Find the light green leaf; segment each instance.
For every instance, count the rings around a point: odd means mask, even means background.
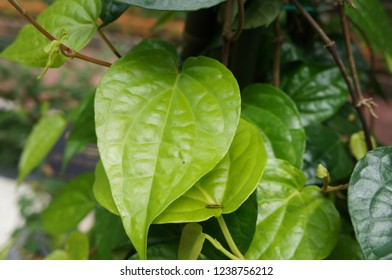
[[[112,192],[110,187],[110,183],[103,166],[102,161],[99,161],[96,166],[95,175],[95,179],[93,187],[93,192],[96,199],[98,203],[99,203],[109,211],[114,214],[116,215],[120,215],[116,206],[115,202],[113,198]]]
[[[96,203],[92,193],[92,186],[94,179],[94,174],[83,174],[75,178],[64,187],[47,208],[42,212],[43,218],[44,228],[50,233],[55,235],[65,233],[70,230],[75,229],[81,220],[94,208]]]
[[[96,30],[96,22],[99,16],[101,9],[101,0],[57,0],[40,14],[37,18],[37,22],[53,36],[59,38],[65,29],[70,36],[62,42],[67,46],[79,52],[92,38]],[[38,67],[45,67],[50,55],[43,49],[51,42],[32,25],[28,24],[19,32],[15,41],[2,52],[0,56],[5,58],[25,64],[29,66]],[[51,67],[59,67],[68,59],[62,55],[58,55],[53,62]]]
[[[46,156],[57,141],[61,135],[65,127],[66,122],[62,116],[58,114],[54,115],[49,115],[44,117],[36,124],[28,138],[20,159],[18,167],[19,171],[18,178],[18,183],[22,182],[25,177],[36,167],[37,167]]]
[[[114,200],[122,218],[126,231],[141,257],[146,258],[146,241],[148,229],[153,220],[170,204],[183,194],[216,165],[226,154],[233,139],[240,118],[240,100],[239,89],[235,79],[229,70],[217,61],[206,57],[190,58],[183,64],[181,73],[177,71],[178,59],[172,52],[160,49],[133,51],[114,63],[102,79],[97,89],[95,104],[95,115],[98,146],[103,164],[109,180]]]
[[[88,236],[85,234],[81,232],[76,231],[71,234],[70,235],[67,240],[67,243],[65,249],[72,260],[87,260],[89,256],[89,243]]]
[[[70,256],[69,255],[65,250],[57,249],[56,249],[47,256],[46,255],[45,260],[71,260]]]
[[[348,90],[339,70],[335,65],[334,67],[312,64],[301,64],[290,72],[282,75],[282,81],[281,86],[284,92],[288,94],[296,104],[299,111],[302,122],[304,126],[314,123],[318,123],[326,120],[335,114],[345,102],[348,97]]]
[[[358,240],[364,254],[367,259],[392,259],[392,176],[392,146],[388,146],[378,148],[367,153],[356,165],[350,180],[348,194],[348,206],[350,215],[355,231]]]
[[[195,222],[206,220],[211,217],[217,217],[221,215],[233,212],[252,194],[261,178],[263,172],[267,161],[267,157],[263,142],[257,128],[245,120],[241,119],[235,136],[228,153],[213,170],[206,175],[199,181],[187,192],[175,201],[160,215],[154,221],[154,223]]]
[[[392,46],[390,42],[392,41],[392,27],[390,19],[381,1],[377,0],[353,0],[353,4],[355,5],[355,9],[347,7],[346,12],[351,21],[366,35],[371,44],[371,47],[374,49],[384,57],[387,63],[388,68],[392,73],[392,64],[390,59],[392,55]]]
[[[251,0],[253,1],[248,0],[245,4],[244,25],[244,29],[249,29],[258,27],[263,26],[267,26],[275,20],[278,15],[280,11],[283,0]]]
[[[202,250],[205,239],[205,235],[202,231],[203,227],[196,223],[189,223],[183,229],[180,241],[178,255],[178,260],[197,260]]]
[[[368,152],[367,148],[364,133],[363,131],[358,131],[350,136],[350,141],[349,143],[351,152],[357,160],[359,160]],[[376,141],[375,141],[374,137],[371,137],[372,146],[373,148],[377,147]]]
[[[323,259],[329,255],[337,242],[339,232],[340,216],[333,203],[324,196],[320,188],[316,186],[305,186],[305,177],[302,172],[285,161],[275,159],[269,161],[262,179],[257,190],[258,204],[258,218],[256,231],[252,242],[245,256],[246,259]]]
[[[130,5],[134,5],[149,9],[165,10],[188,11],[211,7],[225,1],[226,0],[194,0],[190,1],[178,0],[167,0],[163,1],[159,0],[118,0],[118,2],[122,2]]]
[[[264,84],[253,84],[243,90],[242,107],[242,115],[260,128],[264,142],[270,143],[270,149],[267,149],[269,156],[287,160],[295,166],[300,168],[302,164],[302,159],[305,147],[305,133],[300,120],[299,114],[294,102],[282,91],[270,85]]]

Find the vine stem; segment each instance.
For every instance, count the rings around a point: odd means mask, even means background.
[[[357,104],[361,104],[356,95],[351,81],[346,70],[344,65],[334,45],[334,43],[314,19],[304,8],[297,0],[290,0],[292,3],[301,13],[311,25],[320,36],[326,44],[325,46],[330,53],[334,59],[341,73],[346,84],[351,97],[352,101],[357,112],[364,132],[366,144],[368,150],[372,150],[372,145],[371,141],[370,134],[362,108]]]
[[[29,14],[27,12],[16,0],[8,0],[11,5],[14,6],[17,11],[24,17],[42,34],[51,41],[53,41],[57,39],[51,34],[41,25]],[[60,50],[63,55],[70,58],[76,58],[95,64],[107,67],[111,67],[111,63],[90,57],[82,54],[70,48],[63,44],[60,45]]]
[[[98,25],[97,28],[98,33],[102,39],[106,44],[118,58],[120,58],[122,57],[120,53],[117,50],[112,43],[101,29]]]
[[[205,238],[218,250],[228,257],[229,258],[233,260],[239,260],[241,259],[231,253],[226,249],[222,246],[220,242],[209,235],[204,233]]]
[[[225,239],[234,255],[239,259],[244,259],[244,257],[240,251],[239,250],[234,241],[226,224],[222,215],[220,215],[217,219],[220,227],[225,238]]]

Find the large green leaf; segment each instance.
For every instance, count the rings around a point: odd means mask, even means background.
[[[188,11],[211,7],[225,1],[226,0],[194,0],[190,1],[178,0],[167,0],[163,1],[159,0],[118,0],[118,2],[122,2],[130,5],[134,5],[149,9],[165,10]]]
[[[114,21],[118,18],[128,9],[129,5],[130,4],[120,3],[114,0],[101,0],[102,4],[102,9],[100,15],[101,20],[102,18],[102,23],[100,27],[103,27],[109,24]]]
[[[65,127],[66,122],[62,116],[58,114],[53,115],[49,115],[42,118],[35,126],[33,130],[29,136],[24,148],[19,162],[18,169],[19,169],[18,180],[19,183],[43,160],[57,141],[61,135]]]
[[[92,190],[92,186],[94,179],[94,175],[89,173],[76,177],[64,187],[47,208],[42,212],[44,226],[47,231],[52,234],[61,234],[76,228],[80,221],[94,208],[96,203],[93,196]]]
[[[392,176],[392,146],[378,148],[367,153],[356,165],[350,180],[348,195],[348,203],[350,215],[353,223],[357,238],[364,254],[367,259],[392,259]]]
[[[244,29],[249,29],[258,27],[263,26],[267,26],[275,20],[278,15],[280,11],[283,0],[249,0],[245,2]]]
[[[335,114],[348,98],[348,90],[339,70],[336,66],[331,67],[327,66],[312,64],[301,64],[282,76],[282,81],[281,88],[293,99],[297,106],[300,113],[301,119],[304,126],[314,123],[321,122],[326,120]]]
[[[176,55],[170,50],[153,48],[135,51],[115,62],[102,79],[97,89],[95,104],[95,115],[98,146],[103,164],[109,179],[114,200],[122,218],[126,231],[141,257],[145,259],[147,232],[150,224],[167,206],[184,193],[215,166],[226,154],[233,139],[240,118],[240,100],[239,89],[235,79],[229,70],[217,61],[206,57],[190,58],[182,65],[182,72],[177,72],[178,62]]]
[[[269,156],[287,160],[295,166],[300,168],[302,163],[302,159],[305,147],[305,133],[301,123],[298,111],[293,101],[285,93],[278,89],[266,84],[253,84],[243,90],[242,107],[242,115],[249,120],[256,124],[260,129],[264,140],[267,144],[267,149]]]
[[[241,119],[235,136],[228,153],[215,168],[194,185],[191,189],[175,201],[162,213],[154,221],[154,223],[195,222],[206,220],[211,217],[215,217],[235,211],[250,195],[255,190],[263,172],[267,161],[267,155],[260,135],[256,127],[246,121]]]
[[[392,46],[390,42],[392,41],[392,27],[390,19],[381,1],[377,0],[356,0],[352,2],[356,8],[346,8],[346,12],[351,21],[362,31],[370,42],[372,47],[383,56],[386,60],[389,70],[392,71]]]
[[[302,172],[285,161],[275,159],[269,161],[262,179],[257,190],[258,204],[258,218],[256,231],[252,242],[245,256],[248,259],[322,259],[328,256],[336,244],[339,233],[340,216],[333,203],[324,196],[320,188],[316,186],[305,186],[305,177]]]
[[[92,38],[96,30],[96,22],[99,16],[101,9],[101,0],[57,0],[40,14],[36,21],[44,27],[52,36],[57,37],[61,35],[64,30],[69,34],[68,38],[63,41],[65,45],[79,52]],[[1,53],[2,57],[25,64],[29,66],[38,67],[44,67],[48,59],[48,53],[43,49],[51,42],[32,25],[28,24],[19,32],[16,40]],[[62,65],[67,58],[63,54],[56,57],[53,67],[58,67]]]
[[[332,129],[320,124],[306,127],[307,141],[307,147],[304,156],[304,160],[303,171],[306,175],[308,184],[318,184],[322,181],[316,177],[316,170],[318,164],[321,164],[328,169],[332,182],[337,182],[341,180],[348,180],[354,167],[353,161],[347,145],[340,138],[339,134]]]

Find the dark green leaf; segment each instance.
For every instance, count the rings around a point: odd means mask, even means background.
[[[312,64],[302,64],[289,72],[282,75],[282,88],[293,100],[298,108],[303,125],[306,126],[313,123],[321,122],[326,120],[335,114],[348,98],[348,91],[345,83],[338,68]]]
[[[203,8],[207,8],[218,4],[226,0],[194,0],[190,1],[178,0],[167,0],[163,1],[159,0],[118,0],[118,2],[122,2],[130,5],[134,5],[149,9],[164,10],[188,11],[202,9]]]
[[[336,182],[342,180],[348,180],[354,167],[353,161],[347,146],[340,138],[340,137],[334,130],[323,125],[311,125],[306,128],[307,139],[306,150],[304,156],[304,160],[303,171],[306,175],[308,184],[318,184],[322,181],[318,179],[315,174],[318,164],[321,164],[326,167],[329,172],[332,182]]]
[[[179,260],[197,260],[201,252],[205,240],[205,236],[202,231],[203,229],[199,224],[195,223],[188,223],[184,228],[181,237],[179,246],[178,257]]]
[[[47,155],[51,149],[57,141],[61,135],[65,127],[66,122],[62,116],[58,114],[54,115],[49,115],[44,117],[36,124],[27,141],[20,159],[18,169],[19,169],[18,180],[19,184],[35,167],[37,167],[40,163]]]
[[[260,129],[270,157],[275,157],[287,160],[300,169],[302,163],[302,159],[305,147],[305,133],[301,123],[298,111],[294,103],[285,93],[278,89],[266,84],[253,84],[244,89],[242,96],[242,115],[247,119],[257,125]]]
[[[358,131],[361,130],[362,126],[356,111],[353,105],[347,102],[346,102],[336,114],[331,118],[324,123],[331,128],[337,132],[347,140],[349,136]]]
[[[121,16],[128,8],[130,4],[120,3],[114,0],[101,0],[102,4],[102,8],[100,16],[101,20],[102,18],[102,23],[100,27],[103,27],[111,23]]]
[[[283,0],[248,0],[245,4],[244,29],[249,29],[258,27],[263,26],[267,26],[275,20],[278,15],[280,11]]]
[[[267,157],[263,142],[256,127],[246,121],[241,119],[235,136],[228,153],[214,169],[206,175],[199,181],[187,192],[178,199],[173,202],[166,210],[154,220],[154,223],[193,222],[202,221],[214,216],[216,217],[233,212],[253,193],[260,179],[267,161]]]
[[[55,235],[65,233],[70,230],[75,229],[81,220],[94,208],[96,203],[93,196],[92,187],[94,180],[94,174],[83,174],[75,178],[61,190],[59,194],[55,197],[47,209],[44,210],[42,214],[45,229],[50,233]]]
[[[320,188],[315,186],[305,186],[305,177],[302,172],[285,161],[276,159],[269,161],[262,179],[257,190],[258,204],[258,218],[256,231],[252,242],[245,256],[248,259],[322,259],[328,256],[336,244],[339,232],[340,216],[332,202],[325,198]]]
[[[37,22],[41,24],[50,34],[56,38],[62,34],[64,30],[70,35],[63,43],[74,50],[79,51],[91,40],[96,30],[96,24],[101,8],[101,0],[58,0],[44,10],[37,18]],[[1,53],[2,57],[34,67],[43,67],[48,63],[48,54],[43,50],[51,42],[32,25],[28,24],[20,31],[15,41]],[[68,59],[62,55],[58,55],[56,58],[52,67],[59,67]]]
[[[378,148],[367,153],[356,165],[350,180],[348,195],[348,203],[350,215],[353,223],[357,238],[364,254],[367,259],[392,259],[392,176],[392,146]]]
[[[176,243],[172,243],[168,242],[170,243],[164,243],[158,244],[148,247],[147,251],[147,255],[149,260],[176,260],[177,258],[178,244]],[[138,254],[135,254],[129,259],[134,260],[138,260],[140,259]]]
[[[85,234],[81,232],[76,231],[71,234],[70,235],[67,240],[67,243],[65,248],[71,260],[87,260],[89,256],[89,243],[88,236]]]
[[[226,154],[233,139],[240,118],[240,98],[238,86],[235,79],[228,69],[218,62],[207,57],[189,58],[183,65],[181,74],[177,71],[178,63],[177,56],[170,51],[158,49],[134,51],[115,62],[101,80],[96,93],[95,108],[96,129],[98,140],[98,146],[103,164],[109,180],[114,200],[123,220],[124,226],[132,242],[141,256],[145,258],[145,252],[148,228],[154,219],[170,204],[194,185],[198,180],[212,169]]]

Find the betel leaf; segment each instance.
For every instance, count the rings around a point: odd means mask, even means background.
[[[211,217],[217,217],[223,214],[234,212],[254,191],[262,175],[267,161],[267,157],[263,142],[257,128],[245,120],[241,119],[234,138],[229,150],[225,157],[216,165],[214,169],[207,174],[200,180],[186,193],[176,200],[155,219],[153,223],[168,223],[193,222],[204,221]]]
[[[166,1],[158,0],[117,0],[120,2],[126,3],[130,5],[134,5],[149,9],[164,10],[187,11],[197,10],[199,9],[211,7],[225,1],[226,0],[194,0],[190,1],[178,0],[164,0]]]
[[[392,46],[390,43],[392,40],[392,27],[390,19],[382,3],[378,0],[356,0],[352,3],[355,5],[355,9],[347,6],[345,10],[350,19],[355,25],[358,28],[366,35],[367,39],[370,43],[372,48],[382,55],[386,60],[389,70],[392,71]]]
[[[348,194],[348,206],[350,215],[355,231],[358,240],[364,254],[367,259],[392,259],[392,176],[392,146],[388,146],[375,149],[367,153],[356,165],[350,180]]]
[[[178,58],[171,50],[153,48],[135,51],[116,61],[102,79],[97,89],[95,104],[95,115],[98,146],[103,164],[109,180],[114,200],[122,218],[126,231],[141,257],[146,258],[146,242],[148,229],[153,220],[170,204],[195,184],[198,180],[212,169],[226,154],[233,139],[240,117],[240,98],[239,89],[235,79],[230,71],[217,61],[206,57],[190,58],[182,65],[182,72],[178,72]]]
[[[189,223],[183,229],[179,245],[178,256],[178,260],[197,260],[202,250],[205,239],[205,235],[202,231],[203,227],[196,223]]]
[[[62,134],[65,127],[66,123],[65,119],[59,114],[49,115],[43,117],[34,127],[28,138],[23,150],[19,163],[18,168],[19,169],[18,180],[19,184],[35,167],[37,167],[40,163],[47,155]]]
[[[255,28],[262,26],[267,26],[274,21],[279,14],[283,0],[249,0],[245,2],[244,21],[244,29],[248,29]]]
[[[114,200],[113,197],[110,186],[110,183],[103,166],[102,161],[99,161],[96,166],[95,175],[95,180],[93,186],[93,192],[96,199],[98,203],[99,203],[105,208],[112,213],[116,215],[119,215],[119,213]]]
[[[111,23],[121,16],[128,8],[130,4],[121,3],[114,0],[101,0],[102,4],[102,8],[101,10],[100,17],[102,21],[102,23],[100,26],[100,28],[105,26]]]
[[[299,170],[283,160],[274,159],[269,161],[262,179],[257,189],[258,209],[258,216],[256,232],[245,256],[246,259],[323,259],[329,255],[337,242],[339,232],[340,216],[332,201],[325,198],[320,188],[316,186],[304,186],[306,180],[304,174]]]
[[[354,164],[350,153],[346,143],[342,141],[338,133],[324,125],[319,124],[306,127],[307,140],[306,149],[304,156],[303,172],[306,174],[308,184],[318,184],[322,181],[316,177],[316,170],[318,165],[321,164],[326,167],[330,175],[332,182],[337,182],[341,180],[348,180],[354,167]]]
[[[56,235],[61,234],[76,228],[80,221],[94,208],[96,203],[93,196],[92,190],[92,186],[94,179],[94,175],[89,173],[76,177],[66,185],[43,212],[42,214],[44,227],[49,233]]]
[[[59,36],[65,31],[70,35],[63,42],[66,46],[79,52],[92,38],[97,29],[96,22],[99,16],[101,9],[101,0],[57,0],[40,14],[37,18],[37,22],[55,38]],[[14,42],[3,51],[0,56],[8,59],[22,63],[29,66],[38,67],[44,67],[47,63],[49,56],[43,49],[51,42],[32,25],[29,24],[22,28]],[[62,55],[58,55],[54,61],[51,67],[59,67],[68,59]]]
[[[308,64],[301,64],[282,76],[281,88],[293,99],[298,108],[303,125],[306,126],[313,123],[318,123],[326,120],[335,114],[348,98],[348,90],[339,70],[336,66],[328,66],[306,63]]]
[[[270,85],[264,84],[253,84],[243,90],[242,99],[242,115],[260,128],[264,141],[270,145],[270,149],[267,148],[269,156],[287,160],[295,166],[300,168],[302,163],[302,159],[305,147],[305,133],[301,123],[298,111],[294,102],[282,91]]]
[[[88,236],[82,232],[76,231],[72,233],[68,237],[65,249],[69,256],[71,260],[87,260],[89,256],[89,243]]]

